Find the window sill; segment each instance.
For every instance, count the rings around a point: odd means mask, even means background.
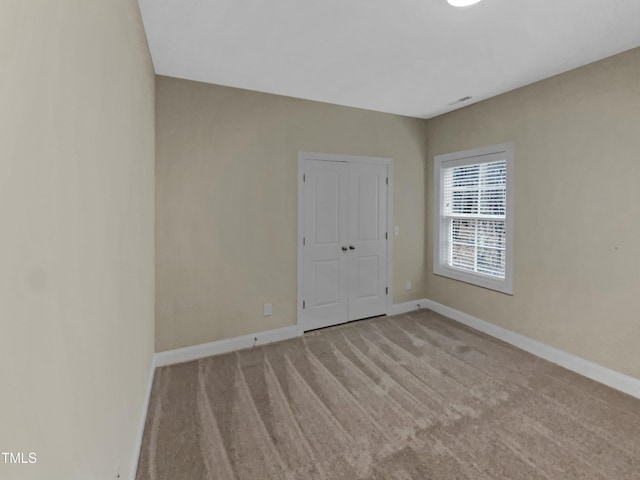
[[[475,274],[440,265],[435,267],[434,268],[434,274],[440,276],[470,284],[476,286],[492,290],[509,295],[513,295],[512,282],[508,279],[497,279],[480,274]]]

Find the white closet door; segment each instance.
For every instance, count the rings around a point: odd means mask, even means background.
[[[313,329],[346,322],[348,318],[348,209],[349,172],[347,163],[341,162],[309,160],[305,162],[304,205],[304,261],[303,292],[304,306],[302,323],[305,330]]]
[[[387,242],[386,238],[387,220],[387,166],[381,165],[358,163],[349,163],[349,251],[348,256],[349,286],[348,319],[353,320],[386,314],[387,276]]]

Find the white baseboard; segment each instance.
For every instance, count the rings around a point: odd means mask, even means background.
[[[154,357],[155,365],[158,367],[185,362],[197,359],[261,345],[292,338],[302,335],[302,330],[296,325],[248,335],[217,341],[179,349],[156,353]]]
[[[413,303],[418,303],[423,307],[431,310],[512,345],[528,352],[586,377],[640,399],[640,380],[556,348],[480,319],[431,300],[425,299]]]
[[[390,310],[389,315],[397,315],[406,313],[417,310],[421,308],[425,308],[424,302],[427,300],[419,299],[421,300],[415,300],[403,303],[393,304]]]
[[[144,432],[150,399],[156,367],[155,362],[155,354],[152,358],[150,367],[149,376],[146,389],[143,407],[141,422],[138,433],[138,437],[136,441],[136,448],[132,468],[130,480],[136,480],[136,476],[142,445]]]

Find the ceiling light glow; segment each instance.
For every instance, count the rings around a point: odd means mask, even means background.
[[[481,1],[482,0],[447,0],[450,5],[457,7],[464,7],[472,5],[477,3]]]

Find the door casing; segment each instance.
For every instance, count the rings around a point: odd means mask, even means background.
[[[298,252],[297,259],[298,264],[297,273],[297,324],[301,331],[304,327],[301,320],[303,316],[303,292],[304,260],[303,256],[304,220],[304,187],[305,161],[312,160],[342,162],[349,162],[382,165],[387,167],[388,186],[387,191],[387,239],[386,250],[387,263],[386,267],[388,292],[386,300],[386,315],[390,314],[393,303],[392,295],[393,289],[393,271],[392,267],[393,259],[393,159],[384,157],[374,157],[308,152],[298,152],[298,237],[297,248]]]

